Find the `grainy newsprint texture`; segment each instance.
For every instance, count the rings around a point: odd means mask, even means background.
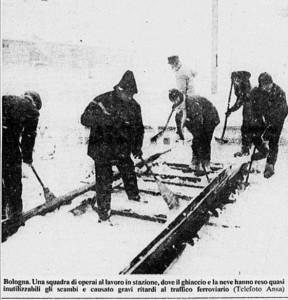
[[[2,0],[1,153],[2,190],[1,195],[1,299],[279,299],[288,298],[288,200],[288,127],[287,123],[288,61],[288,0],[145,0]]]

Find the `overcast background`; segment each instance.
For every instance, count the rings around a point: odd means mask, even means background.
[[[196,83],[196,92],[209,98],[214,102],[223,118],[230,86],[230,71],[244,69],[250,71],[252,84],[257,84],[257,78],[260,72],[266,71],[271,73],[275,81],[287,91],[288,83],[288,33],[288,0],[219,0],[218,83],[218,93],[211,96],[211,30],[212,4],[211,0],[198,1],[194,0],[148,0],[144,1],[126,0],[45,0],[3,0],[2,5],[2,37],[17,40],[44,41],[101,47],[107,47],[107,63],[93,70],[94,81],[90,78],[89,92],[73,102],[70,96],[70,103],[79,111],[97,94],[110,90],[120,79],[125,70],[130,69],[134,71],[139,91],[136,97],[142,107],[144,123],[149,124],[164,123],[170,108],[167,93],[168,89],[175,86],[175,78],[167,63],[167,56],[178,53],[184,62],[198,72]],[[18,89],[7,80],[3,82],[3,92],[21,93],[25,86],[19,82],[27,75],[32,74],[32,69],[26,69],[24,74],[17,72],[19,79]],[[31,85],[31,79],[29,88],[36,88],[46,95],[47,93],[42,83]],[[233,115],[230,122],[239,123],[241,116],[240,112]],[[45,84],[51,90],[57,84],[52,80],[47,80]],[[109,51],[119,50],[119,57],[110,58]],[[82,87],[88,79],[75,81]],[[3,67],[3,74],[8,79],[8,68]],[[45,100],[55,106],[55,97]]]

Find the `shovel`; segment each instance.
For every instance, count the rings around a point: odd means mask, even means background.
[[[218,143],[223,144],[229,143],[227,139],[224,139],[224,137],[227,125],[228,116],[227,112],[229,111],[231,98],[232,90],[234,81],[231,77],[231,85],[228,99],[227,110],[225,116],[224,126],[223,129],[222,133],[221,138],[215,137],[215,139]]]
[[[253,157],[256,151],[256,147],[255,145],[251,156],[251,158],[249,164],[248,171],[248,175],[247,173],[246,179],[244,185],[246,188],[249,184],[249,181],[248,183],[250,173],[252,168],[253,160],[254,162]]]
[[[163,183],[158,179],[156,175],[152,172],[151,167],[149,167],[147,163],[141,158],[141,160],[143,164],[147,169],[147,170],[154,178],[162,197],[170,209],[178,208],[179,206],[179,201],[176,195]]]
[[[56,200],[56,196],[50,191],[48,187],[46,187],[40,178],[33,165],[30,165],[33,172],[41,185],[43,189],[44,195],[44,197],[47,203],[48,203],[54,200],[55,198]]]
[[[172,109],[168,118],[165,125],[162,130],[152,137],[150,140],[151,143],[156,143],[159,138],[163,135],[167,128],[171,118],[174,111],[174,109]]]
[[[248,179],[249,181],[249,176],[251,172],[252,166],[254,160],[253,158],[256,152],[257,147],[254,144],[254,147],[251,157],[249,164],[248,171],[248,173],[246,177],[245,183],[244,184],[246,188],[249,184]],[[270,127],[270,125],[268,125],[265,129],[261,135],[261,137],[262,143],[265,135],[265,134]]]

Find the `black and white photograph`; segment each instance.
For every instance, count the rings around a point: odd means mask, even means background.
[[[248,299],[288,299],[288,104],[288,0],[1,0],[1,127],[1,299]]]

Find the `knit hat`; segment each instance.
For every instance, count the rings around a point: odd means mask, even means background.
[[[248,81],[250,79],[251,75],[251,73],[247,71],[234,71],[233,73],[232,71],[231,77],[233,80],[238,79],[242,81]]]
[[[264,72],[260,74],[258,78],[259,87],[260,86],[264,86],[262,85],[273,83],[273,81],[271,75],[266,72]]]
[[[168,59],[168,64],[173,64],[179,61],[179,56],[177,55],[171,55],[173,56],[169,56]]]
[[[133,72],[129,70],[127,70],[122,77],[120,81],[114,88],[121,88],[125,91],[134,94],[138,93],[138,91],[136,83]]]
[[[174,102],[181,94],[181,92],[177,89],[170,89],[169,92],[169,97],[170,101]]]
[[[35,104],[37,109],[40,110],[42,106],[42,103],[40,95],[37,92],[33,91],[27,91],[24,93],[24,97],[25,96],[31,97]]]

